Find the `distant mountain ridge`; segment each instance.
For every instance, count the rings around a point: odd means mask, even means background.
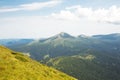
[[[38,40],[41,42],[43,42],[49,40],[62,39],[68,39],[72,38],[70,39],[74,38],[72,39],[83,38],[91,38],[102,39],[100,40],[104,39],[103,40],[109,39],[107,40],[113,40],[120,39],[119,36],[120,38],[120,33],[116,33],[104,35],[98,35],[88,36],[81,34],[83,35],[78,35],[78,37],[71,36],[70,34],[63,32],[60,33],[54,36],[48,38],[40,39]],[[29,39],[24,39],[20,38],[22,39],[0,39],[0,45],[10,46],[15,45],[20,45],[23,44],[21,45],[26,44],[36,41],[36,39],[31,39],[33,38]]]
[[[35,39],[0,39],[0,45],[8,46],[15,45],[28,44],[28,43],[33,41]]]
[[[119,42],[120,38],[120,33],[111,34],[105,35],[96,35],[90,36],[80,35],[77,37],[71,36],[70,34],[63,32],[60,33],[54,36],[44,39],[34,40],[36,39],[29,39],[9,40],[10,39],[6,40],[0,40],[0,44],[3,45],[4,45],[14,50],[25,52],[29,52],[30,53],[32,58],[39,59],[45,58],[44,57],[44,56],[49,54],[52,58],[53,57],[68,55],[77,54],[81,52],[86,52],[86,50],[90,49],[104,52],[109,53],[113,52],[118,53],[120,52],[119,48],[120,44]],[[104,46],[106,48],[101,48]],[[117,49],[119,50],[114,50]]]
[[[120,39],[120,33],[114,33],[114,34],[102,35],[93,35],[92,37],[100,39],[101,39],[105,40],[104,39],[108,40],[106,39],[111,40],[113,40]]]

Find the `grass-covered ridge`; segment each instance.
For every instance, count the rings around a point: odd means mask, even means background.
[[[6,48],[7,47],[0,46],[0,80],[76,80],[76,79],[65,74],[50,67],[48,67],[35,61],[31,59],[27,56],[17,52],[15,52]]]

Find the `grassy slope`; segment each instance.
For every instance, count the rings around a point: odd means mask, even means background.
[[[0,46],[0,80],[74,80],[76,79],[65,74],[50,67],[48,67],[37,62],[24,55],[21,54],[8,49],[2,46]]]

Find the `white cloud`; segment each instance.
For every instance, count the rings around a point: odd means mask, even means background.
[[[28,4],[22,4],[15,7],[7,8],[0,8],[0,12],[10,12],[14,11],[27,10],[36,10],[46,7],[51,7],[55,6],[60,3],[61,3],[61,1],[53,0],[46,2],[36,2]]]
[[[92,13],[92,9],[90,8],[84,8],[79,5],[75,6],[67,7],[66,10],[74,11],[74,14],[78,16],[79,17],[87,17],[91,15]]]
[[[75,14],[69,11],[61,11],[59,15],[55,13],[52,13],[52,15],[50,15],[57,19],[64,20],[78,20],[79,18],[78,17],[74,15]]]
[[[100,22],[110,23],[119,25],[120,23],[120,7],[115,6],[111,6],[111,7],[107,9],[103,8],[97,9],[95,10],[91,8],[86,8],[82,7],[80,5],[68,7],[64,10],[60,11],[60,13],[53,13],[52,16],[56,18],[56,17],[62,19],[77,19],[75,18],[80,19],[86,18],[84,19],[86,19],[95,21]]]
[[[11,12],[20,10],[20,8],[0,8],[0,12]]]
[[[54,0],[53,1],[45,2],[39,2],[28,4],[19,5],[22,6],[20,7],[26,10],[33,10],[40,9],[46,7],[52,7],[58,4],[59,3],[61,2],[59,1],[55,0],[57,1]]]

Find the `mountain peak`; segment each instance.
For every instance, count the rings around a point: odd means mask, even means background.
[[[63,32],[62,32],[56,35],[57,38],[75,38],[67,33]]]
[[[63,35],[67,34],[69,33],[61,32],[58,34]]]
[[[47,39],[48,40],[52,40],[61,39],[70,38],[74,38],[74,36],[72,36],[67,33],[63,32],[60,33],[54,36]]]

